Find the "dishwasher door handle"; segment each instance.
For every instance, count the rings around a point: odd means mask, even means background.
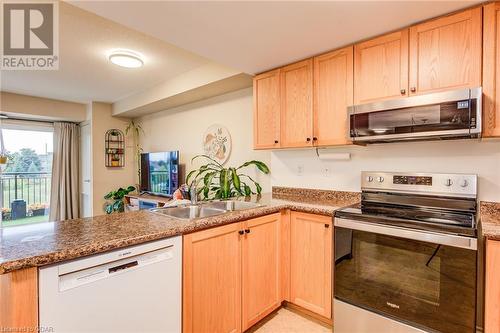
[[[119,271],[122,271],[126,269],[138,266],[138,261],[136,260],[134,261],[133,261],[123,264],[113,267],[109,268],[108,271],[110,274],[115,273]]]

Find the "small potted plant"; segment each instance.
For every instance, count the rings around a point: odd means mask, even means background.
[[[45,215],[47,205],[42,203],[37,203],[39,204],[30,204],[28,209],[31,213],[31,216],[41,216]]]
[[[11,218],[11,209],[6,207],[4,207],[1,209],[2,215],[2,220],[10,220]]]
[[[227,199],[232,197],[243,196],[248,197],[254,194],[260,195],[262,191],[261,185],[248,175],[242,172],[242,169],[251,166],[255,166],[258,170],[264,174],[269,174],[270,170],[266,164],[260,161],[254,160],[249,161],[237,167],[231,167],[225,168],[220,163],[206,155],[197,155],[192,159],[192,163],[195,159],[202,158],[209,162],[196,169],[191,171],[186,178],[186,183],[189,185],[201,183],[204,186],[197,190],[199,195],[202,192],[204,200],[220,199]]]
[[[6,154],[2,153],[0,153],[0,165],[2,165],[7,164],[8,160],[8,156]]]
[[[117,155],[113,155],[112,159],[111,160],[111,166],[114,167],[118,167],[120,162],[120,160],[118,156]]]
[[[110,135],[110,141],[118,141],[119,139],[119,132],[116,130],[111,130]]]
[[[124,197],[131,192],[135,191],[135,186],[129,186],[126,188],[120,188],[115,191],[112,191],[106,194],[104,197],[107,201],[104,206],[104,210],[106,214],[110,214],[114,212],[124,212],[125,205],[124,202]]]

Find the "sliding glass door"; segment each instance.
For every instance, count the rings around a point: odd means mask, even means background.
[[[0,199],[2,212],[1,217],[2,227],[47,221],[50,208],[51,177],[53,146],[53,129],[52,124],[9,120],[5,120],[1,123],[5,148],[8,158],[7,165],[0,175]]]

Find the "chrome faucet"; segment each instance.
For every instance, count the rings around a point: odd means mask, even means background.
[[[196,180],[193,180],[190,186],[189,190],[191,203],[192,205],[196,205],[198,202],[197,185],[197,184]]]

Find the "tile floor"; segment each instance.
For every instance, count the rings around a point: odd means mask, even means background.
[[[331,328],[326,327],[319,323],[306,318],[287,309],[282,308],[268,317],[265,321],[249,331],[253,333],[330,333],[332,332]]]

